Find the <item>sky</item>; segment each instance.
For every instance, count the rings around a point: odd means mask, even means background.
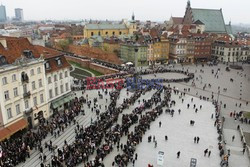
[[[6,6],[7,17],[14,17],[14,8],[22,8],[23,10],[25,20],[42,20],[46,19],[59,20],[78,20],[82,19],[103,20],[113,20],[130,19],[133,12],[135,13],[136,20],[140,20],[163,21],[168,20],[171,16],[184,16],[187,0],[0,0],[1,3]],[[250,24],[250,18],[249,20],[250,12],[249,8],[250,6],[250,0],[191,0],[191,7],[195,8],[199,8],[218,9],[222,8],[225,22],[227,23],[231,20],[232,24],[237,24],[241,23],[246,24]]]

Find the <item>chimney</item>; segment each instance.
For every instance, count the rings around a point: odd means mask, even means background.
[[[0,42],[5,49],[7,49],[7,42],[5,38],[0,38]]]

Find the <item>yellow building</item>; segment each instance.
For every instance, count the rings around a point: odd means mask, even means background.
[[[152,45],[153,54],[152,55],[150,60],[148,61],[152,62],[149,64],[162,63],[160,64],[166,63],[168,62],[169,56],[169,43],[168,39],[167,39],[163,37],[155,39],[154,40],[154,41]]]
[[[83,32],[84,38],[89,38],[92,36],[97,35],[103,37],[107,37],[123,35],[134,34],[132,33],[136,31],[136,26],[134,18],[134,14],[132,17],[132,22],[124,21],[120,24],[116,23],[102,23],[86,24],[84,27]]]

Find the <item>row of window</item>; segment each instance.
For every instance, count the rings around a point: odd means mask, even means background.
[[[62,71],[59,75],[59,80],[63,79],[63,74]],[[54,75],[54,82],[58,81],[58,79],[57,75]],[[48,77],[48,84],[52,83],[52,81],[51,77]],[[68,76],[68,71],[65,71],[64,76],[66,79]]]
[[[5,100],[9,100],[10,98],[9,91],[7,90],[8,91],[4,91],[4,96]],[[16,86],[15,88],[13,88],[14,97],[15,97],[19,96],[18,89]],[[43,87],[42,80],[43,79],[39,79],[38,82],[38,84],[39,88]],[[24,86],[23,84],[23,92],[26,93],[28,92],[26,83]],[[34,91],[36,88],[36,84],[34,80],[32,83],[32,90]]]
[[[49,98],[52,99],[53,97],[53,91],[51,88],[49,91]],[[55,91],[54,95],[57,96],[59,95],[59,92],[58,87],[55,87],[55,89],[54,93]],[[60,94],[64,93],[64,85],[60,85]],[[69,85],[67,82],[65,85],[65,90],[68,91],[69,89]]]
[[[11,119],[13,117],[12,108],[10,107],[11,108],[7,108],[7,115],[8,119]],[[17,104],[15,105],[16,115],[17,115],[21,114],[20,105],[21,104]],[[24,105],[25,109],[29,109],[30,107],[29,100],[25,100],[24,103]],[[33,105],[36,106],[38,105],[37,97],[35,97],[37,96],[33,97]],[[44,103],[44,98],[43,94],[40,94],[40,104]]]
[[[4,85],[8,84],[8,78],[7,77],[3,77],[2,80],[2,84]],[[13,82],[17,81],[17,77],[16,74],[13,74],[11,78],[12,78],[12,82]],[[35,73],[34,69],[31,69],[30,71],[30,75],[33,76],[35,75]],[[38,67],[37,70],[37,74],[40,74],[41,72],[41,67]]]
[[[116,34],[114,30],[112,33],[112,35],[114,35],[115,37]],[[91,36],[95,35],[95,33],[93,32],[91,32]],[[101,36],[101,32],[99,30],[98,35]],[[122,33],[123,32],[119,31],[119,35],[122,35]],[[105,35],[109,35],[109,33],[107,32],[105,32]],[[124,34],[125,34],[125,33],[124,32]]]

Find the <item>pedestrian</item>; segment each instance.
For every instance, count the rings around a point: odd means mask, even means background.
[[[198,136],[197,139],[197,145],[199,142],[200,138]]]
[[[197,138],[195,136],[194,139],[194,143],[196,143]]]
[[[162,124],[160,120],[159,125],[160,128]]]
[[[228,149],[228,156],[230,156],[230,149]]]
[[[243,156],[245,152],[245,149],[244,147],[242,153],[243,151]]]
[[[157,141],[155,141],[155,149],[157,146]]]
[[[182,152],[178,151],[177,154],[177,158],[181,157],[180,156],[180,153]]]
[[[208,155],[209,158],[211,154],[211,150],[209,150]]]
[[[137,160],[138,156],[137,152],[135,155],[135,160]]]
[[[166,134],[165,136],[165,141],[167,141],[168,140],[168,136]]]
[[[208,149],[205,149],[204,151],[204,155],[205,157],[208,152]]]
[[[235,136],[234,134],[232,137],[232,142],[234,142]]]

